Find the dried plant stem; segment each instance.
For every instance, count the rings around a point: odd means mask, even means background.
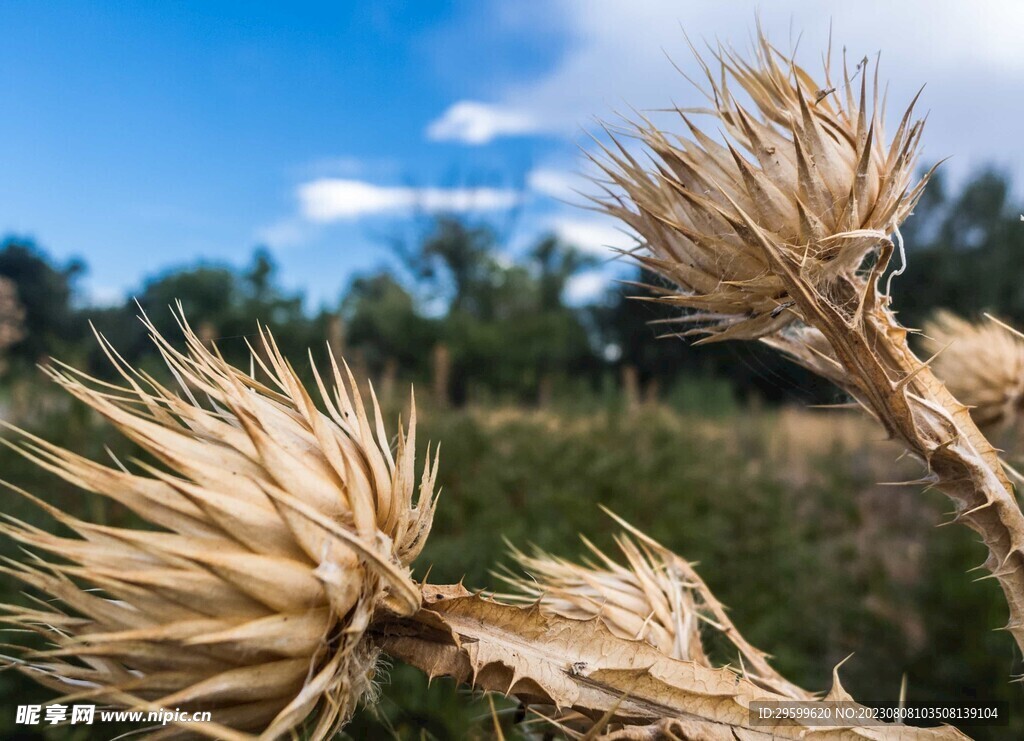
[[[731,669],[708,667],[696,662],[672,659],[644,642],[616,637],[599,619],[576,620],[543,613],[539,608],[504,604],[467,592],[463,587],[423,585],[424,606],[415,616],[378,621],[369,632],[385,652],[433,676],[450,676],[477,689],[500,692],[531,705],[569,709],[599,722],[589,737],[604,731],[620,734],[619,738],[651,738],[652,728],[672,731],[680,738],[725,739],[805,738],[810,726],[796,723],[776,726],[754,726],[749,711],[751,701],[783,701],[793,699],[764,689]],[[815,738],[932,739],[961,739],[966,737],[952,727],[924,729],[901,726],[814,728]],[[850,700],[837,681],[826,700]]]
[[[886,264],[893,246],[887,245],[872,276],[866,281],[842,276],[830,285],[827,299],[801,276],[799,263],[774,247],[748,219],[747,223],[785,285],[806,323],[819,331],[827,343],[807,341],[809,332],[800,340],[772,339],[767,342],[785,351],[800,364],[840,384],[883,424],[889,433],[900,440],[928,466],[929,475],[922,481],[935,486],[956,502],[955,518],[977,532],[990,552],[983,566],[1001,583],[1011,616],[1006,627],[1024,652],[1024,518],[996,450],[972,421],[968,407],[957,401],[936,376],[909,348],[906,331],[887,308],[888,298],[877,294],[876,281]]]

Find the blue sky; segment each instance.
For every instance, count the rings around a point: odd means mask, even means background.
[[[8,0],[0,5],[0,92],[4,113],[0,118],[0,233],[28,235],[57,257],[82,256],[91,267],[85,285],[97,301],[112,300],[163,268],[204,259],[243,264],[257,244],[269,244],[287,285],[306,288],[314,304],[335,299],[354,271],[370,269],[389,259],[381,237],[402,231],[413,208],[451,208],[503,217],[516,205],[514,245],[550,228],[591,251],[626,241],[610,224],[564,204],[582,166],[577,150],[594,116],[637,107],[694,103],[693,94],[664,56],[690,67],[680,25],[692,36],[727,39],[744,49],[758,4],[704,0],[585,0],[442,2],[227,3],[43,2]],[[812,69],[833,22],[835,37],[858,56],[883,51],[883,74],[891,78],[894,109],[926,81],[925,106],[931,109],[925,158],[951,155],[954,175],[993,162],[1019,174],[1024,168],[1019,122],[1024,116],[1024,9],[1008,0],[966,4],[954,2],[850,3],[789,0],[762,5],[761,14],[773,38],[785,47],[794,28],[805,31],[800,47]],[[601,285],[607,271],[581,277],[574,289],[581,298]]]

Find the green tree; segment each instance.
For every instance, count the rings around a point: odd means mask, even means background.
[[[286,357],[303,358],[308,348],[322,343],[323,335],[304,311],[302,295],[284,292],[276,282],[277,268],[268,252],[257,249],[249,266],[240,270],[224,265],[200,263],[194,267],[171,269],[146,280],[134,300],[115,310],[89,312],[96,317],[96,323],[129,361],[147,363],[153,361],[154,349],[136,315],[142,310],[161,332],[171,338],[179,335],[172,309],[176,312],[179,302],[189,323],[203,339],[215,341],[226,358],[233,362],[248,366],[248,344],[259,347],[258,323],[268,325]],[[92,354],[92,364],[99,370],[109,365],[97,348]]]
[[[908,326],[918,326],[935,308],[943,307],[971,317],[988,310],[1018,323],[1024,322],[1024,281],[1022,271],[1024,251],[1024,226],[1019,219],[1024,207],[1012,199],[1012,188],[1009,176],[994,170],[984,170],[971,177],[959,192],[951,194],[945,180],[940,173],[925,192],[927,197],[915,209],[904,229],[907,259],[913,263],[913,270],[893,280],[895,299]]]
[[[570,279],[582,271],[597,266],[598,259],[585,254],[575,247],[566,244],[553,235],[549,235],[540,239],[530,251],[529,256],[532,264],[536,266],[538,275],[540,308],[544,311],[557,311],[565,308],[564,299],[565,290]]]
[[[418,312],[412,295],[388,272],[380,272],[375,274],[355,277],[342,301],[342,314],[347,325],[347,340],[352,347],[358,348],[363,352],[368,368],[375,376],[381,374],[389,361],[397,364],[404,374],[419,379],[425,379],[429,372],[429,349],[436,343],[438,333],[437,322],[424,317]]]
[[[7,357],[13,362],[30,365],[42,361],[51,356],[60,356],[67,360],[70,347],[88,330],[75,308],[75,281],[85,270],[84,263],[75,259],[61,266],[56,263],[30,240],[12,237],[5,240],[0,247],[0,275],[12,281],[24,311],[22,339],[7,350]]]
[[[487,225],[471,225],[451,217],[440,217],[417,246],[397,250],[415,282],[419,313],[435,315],[436,339],[446,345],[452,358],[451,394],[457,403],[469,398],[472,389],[491,395],[502,395],[521,400],[534,400],[544,388],[569,377],[596,378],[601,363],[595,352],[582,313],[564,304],[566,283],[580,271],[592,266],[595,261],[553,237],[543,237],[516,262],[503,253],[495,230]]]
[[[431,231],[412,252],[405,252],[404,259],[418,283],[426,289],[430,299],[444,301],[452,313],[465,312],[482,319],[493,317],[494,303],[493,289],[500,280],[501,267],[497,259],[497,239],[494,230],[486,225],[470,225],[454,217],[442,216],[437,219]]]

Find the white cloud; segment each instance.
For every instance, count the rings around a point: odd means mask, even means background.
[[[590,183],[580,175],[575,173],[549,169],[539,168],[530,172],[527,177],[527,185],[531,190],[544,195],[564,200],[573,199],[580,200],[578,191],[585,192]]]
[[[538,119],[534,115],[515,108],[474,101],[461,101],[452,105],[437,119],[428,125],[426,134],[429,139],[435,141],[453,141],[475,145],[486,144],[497,137],[535,133],[542,129]]]
[[[518,192],[508,189],[486,188],[454,188],[381,186],[357,180],[333,178],[321,178],[298,186],[298,197],[302,216],[313,223],[326,223],[415,209],[457,212],[497,210],[508,208],[516,204],[520,197]]]
[[[921,84],[927,83],[920,110],[931,112],[925,138],[927,161],[954,154],[953,169],[975,166],[987,161],[1010,162],[1024,170],[1024,150],[1019,145],[1019,122],[1024,115],[1020,81],[1024,73],[1024,4],[1016,0],[979,0],[969,3],[946,0],[865,0],[855,3],[837,0],[746,0],[729,4],[729,12],[723,12],[721,0],[636,0],[628,3],[585,0],[556,0],[535,6],[536,22],[562,31],[565,51],[547,72],[492,92],[495,110],[513,111],[541,129],[572,136],[596,116],[608,118],[633,106],[642,110],[703,104],[698,94],[666,58],[666,54],[696,80],[701,74],[684,40],[684,30],[698,47],[719,39],[746,53],[757,11],[775,44],[786,50],[800,36],[798,58],[817,74],[820,70],[820,52],[826,48],[831,24],[837,59],[845,46],[852,61],[882,51],[881,78],[891,80],[889,127]],[[486,138],[508,133],[524,133],[491,127]]]
[[[90,285],[86,287],[87,303],[90,307],[111,307],[119,305],[124,302],[126,293],[124,289],[114,287],[107,285]]]
[[[353,221],[367,216],[395,215],[418,210],[424,212],[479,212],[507,209],[516,205],[522,197],[518,190],[483,187],[446,188],[430,187],[382,186],[360,180],[326,177],[321,177],[298,185],[295,192],[298,203],[298,213],[271,223],[256,230],[254,236],[257,242],[273,248],[287,248],[299,246],[317,237],[325,226],[336,222]]]
[[[567,302],[572,305],[584,304],[599,298],[606,290],[610,284],[610,279],[600,271],[588,271],[573,276],[568,280],[565,290],[565,297]]]
[[[616,256],[615,249],[629,249],[636,246],[636,241],[613,221],[594,218],[561,217],[549,221],[549,228],[563,241],[585,252],[603,257],[612,258]]]

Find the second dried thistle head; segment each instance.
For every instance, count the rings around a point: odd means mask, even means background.
[[[631,226],[641,238],[643,248],[635,254],[640,263],[672,284],[672,288],[654,288],[657,300],[693,311],[683,318],[711,340],[757,338],[773,333],[799,317],[782,279],[772,268],[763,244],[786,256],[813,290],[827,297],[830,283],[840,276],[859,276],[869,255],[887,243],[916,202],[927,179],[912,183],[923,122],[913,119],[914,98],[889,142],[884,135],[884,102],[880,102],[876,64],[871,82],[866,58],[851,71],[844,61],[841,80],[833,80],[828,62],[821,83],[759,35],[754,61],[746,61],[730,50],[714,51],[715,69],[696,55],[708,83],[709,108],[677,110],[690,136],[670,135],[647,120],[632,124],[630,133],[645,147],[654,166],[643,165],[620,140],[598,163],[608,178],[601,208]],[[690,118],[702,114],[712,117],[723,136],[711,136]]]

